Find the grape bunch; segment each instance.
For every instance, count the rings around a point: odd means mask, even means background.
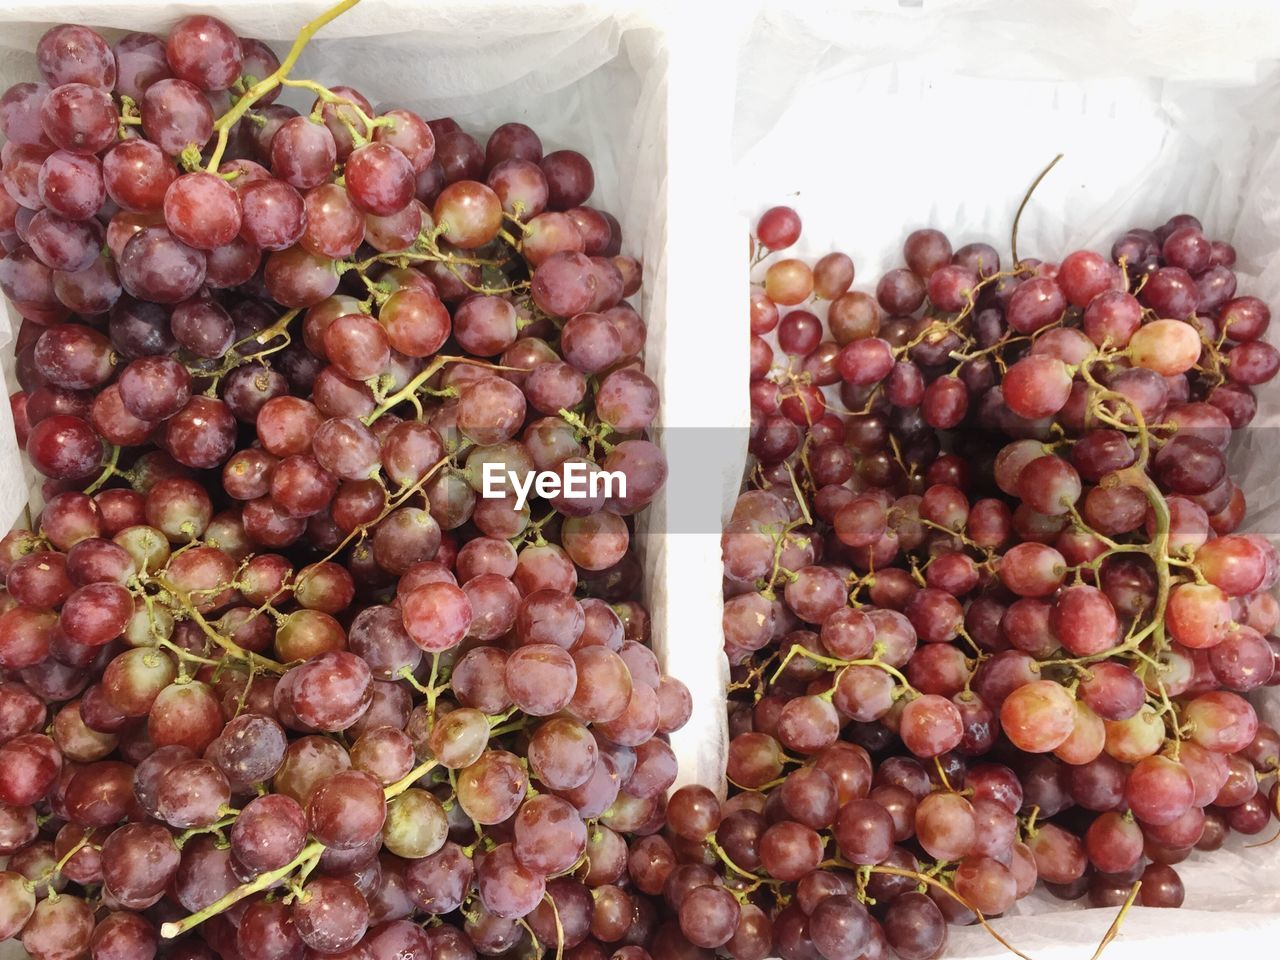
[[[905,266],[888,270],[871,293],[853,290],[854,261],[838,251],[815,262],[777,255],[800,239],[799,214],[779,206],[758,220],[752,265],[764,274],[751,288],[751,468],[723,535],[725,648],[730,664],[728,799],[688,786],[670,798],[666,837],[645,840],[654,885],[680,908],[665,933],[671,956],[799,960],[927,960],[945,947],[947,924],[981,923],[1010,909],[1041,882],[1056,897],[1105,905],[1180,906],[1185,894],[1175,863],[1221,846],[1229,833],[1261,834],[1277,809],[1280,735],[1258,719],[1247,692],[1280,682],[1278,554],[1263,536],[1240,532],[1247,504],[1223,457],[1234,431],[1247,427],[1258,407],[1252,389],[1276,376],[1280,353],[1263,340],[1271,314],[1262,300],[1236,292],[1235,251],[1183,213],[1157,229],[1129,229],[1106,256],[1080,249],[1053,263],[1016,257],[1008,268],[987,242],[954,248],[943,232],[919,229],[905,240]]]
[[[667,477],[663,451],[650,439],[659,393],[643,367],[646,325],[630,303],[643,275],[611,214],[587,205],[595,184],[590,160],[569,148],[547,152],[534,129],[508,122],[482,142],[457,125],[289,75],[305,42],[355,0],[346,0],[305,27],[285,58],[205,14],[182,18],[165,37],[133,32],[111,44],[86,26],[55,26],[37,44],[39,76],[0,97],[0,287],[20,315],[12,412],[27,458],[44,479],[36,521],[0,539],[0,898],[0,941],[16,937],[33,960],[303,960],[558,955],[585,960],[645,960],[657,911],[626,879],[629,843],[660,830],[677,763],[666,736],[688,720],[690,698],[652,654],[633,524]],[[611,473],[626,481],[580,497],[530,480]],[[276,98],[293,90],[309,104],[301,113]]]

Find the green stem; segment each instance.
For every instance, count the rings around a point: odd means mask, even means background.
[[[405,666],[399,672],[399,677],[407,682],[418,692],[424,695],[428,694],[429,688],[417,680],[411,667]]]
[[[910,878],[938,889],[973,913],[981,927],[1005,948],[1022,960],[1033,960],[1003,937],[989,924],[984,914],[953,889],[950,885],[930,875],[910,870],[885,865],[871,865],[869,871],[875,873],[879,873]]]
[[[89,486],[85,488],[84,493],[91,495],[100,489],[110,478],[118,473],[117,467],[121,450],[118,445],[111,444],[108,459],[100,474]]]
[[[460,363],[499,369],[506,369],[494,365],[464,357],[446,356],[437,356],[429,364],[398,391],[388,397],[373,411],[362,418],[365,425],[371,425],[398,404],[412,397],[440,370],[449,363]]]
[[[62,871],[70,860],[82,849],[90,845],[90,837],[86,834],[63,855],[52,868],[48,870],[37,880],[28,880],[25,884],[28,890],[34,891],[41,883],[50,882],[61,875]]]
[[[348,108],[360,121],[366,130],[362,136],[358,131],[351,131],[358,145],[369,140],[378,126],[390,126],[395,122],[388,118],[376,119],[369,116],[355,101],[337,94],[317,82],[308,80],[295,80],[282,78],[280,83],[284,86],[305,89],[315,93],[318,99],[328,104],[335,104]]]
[[[402,779],[386,787],[384,791],[384,797],[388,800],[392,799],[411,787],[426,774],[440,764],[435,758],[421,763]]]
[[[253,85],[228,111],[215,122],[217,141],[206,167],[207,172],[216,172],[227,147],[230,129],[239,121],[256,101],[280,85],[295,65],[306,45],[319,30],[345,12],[358,4],[361,0],[342,0],[304,26],[299,32],[290,50],[276,71]]]
[[[219,832],[223,829],[234,824],[239,811],[227,816],[206,827],[190,828],[175,838],[175,843],[180,849],[193,837],[206,833]]]
[[[1012,258],[1015,266],[1021,262],[1017,252],[1018,229],[1021,217],[1035,190],[1053,168],[1062,160],[1064,155],[1060,153],[1045,167],[1033,181],[1026,192],[1018,208],[1012,225],[1010,242]]]
[[[555,960],[562,960],[565,940],[564,931],[561,918],[556,904],[554,898],[548,894],[543,897],[549,905],[552,911],[555,924],[557,939]]]
[[[156,582],[182,605],[186,614],[201,628],[202,632],[218,646],[235,658],[252,664],[269,672],[283,674],[287,669],[284,665],[263,656],[245,650],[228,637],[223,636],[213,627],[191,601],[189,596],[163,579],[157,579]]]
[[[1142,490],[1151,507],[1155,522],[1155,531],[1150,543],[1137,549],[1149,555],[1156,570],[1157,584],[1156,602],[1148,623],[1111,649],[1067,662],[1085,664],[1136,651],[1147,638],[1154,636],[1156,650],[1164,647],[1164,616],[1172,586],[1172,577],[1169,550],[1171,518],[1167,500],[1147,471],[1151,445],[1151,436],[1143,414],[1135,403],[1123,395],[1102,386],[1093,375],[1090,366],[1103,358],[1095,357],[1082,362],[1079,372],[1099,402],[1111,401],[1125,404],[1129,409],[1138,443],[1137,450],[1138,458],[1135,463],[1113,475],[1116,483],[1134,486]]]
[[[325,846],[318,841],[312,841],[291,861],[283,867],[262,874],[249,883],[239,886],[205,908],[179,921],[164,923],[161,927],[161,937],[171,939],[193,928],[206,920],[223,912],[247,897],[273,886],[309,860],[323,853]]]
[[[193,928],[206,920],[223,912],[247,897],[271,887],[290,876],[294,870],[301,868],[299,884],[304,880],[326,849],[323,843],[313,840],[291,861],[279,869],[262,874],[253,880],[234,889],[207,907],[178,921],[162,924],[161,937],[171,939]],[[402,793],[438,764],[437,760],[430,760],[421,764],[405,777],[384,789],[384,798],[389,800]]]
[[[427,689],[425,693],[426,698],[427,714],[429,727],[433,729],[435,722],[435,710],[438,693],[437,682],[440,659],[440,652],[433,652],[431,658],[431,666]]]
[[[1126,899],[1113,922],[1104,935],[1090,960],[1098,960],[1105,949],[1117,936],[1121,925],[1127,914],[1136,901],[1142,885],[1141,880],[1137,880],[1133,885]]]
[[[796,655],[803,656],[807,659],[834,669],[841,669],[854,666],[872,666],[887,672],[901,683],[908,690],[914,692],[914,688],[903,674],[896,668],[876,658],[857,660],[843,660],[820,655],[798,644],[791,648],[769,681],[770,685],[774,683]]]
[[[777,883],[767,878],[756,875],[739,866],[732,860],[715,839],[715,834],[711,833],[705,838],[705,842],[730,871],[745,879],[758,883]]]
[[[157,642],[158,646],[171,652],[181,660],[207,666],[217,667],[223,663],[222,661],[200,656],[189,651],[166,638],[158,638]]]
[[[506,725],[495,727],[490,731],[490,738],[495,739],[508,734],[525,728],[527,725],[527,720],[521,720]]]

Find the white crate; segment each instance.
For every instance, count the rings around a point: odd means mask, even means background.
[[[683,780],[716,781],[723,773],[721,754],[706,743],[722,741],[724,676],[719,637],[719,511],[725,492],[737,486],[730,455],[709,458],[707,441],[745,444],[744,432],[720,429],[737,408],[736,392],[708,384],[699,371],[720,372],[716,348],[736,341],[727,324],[742,312],[715,302],[719,292],[746,299],[732,284],[710,281],[736,268],[729,244],[740,240],[728,213],[729,182],[722,175],[707,189],[702,163],[727,170],[733,76],[723,70],[705,77],[695,52],[685,59],[685,86],[700,93],[670,113],[672,38],[666,4],[477,1],[447,6],[404,0],[364,0],[321,29],[307,46],[292,76],[356,87],[375,104],[403,105],[427,117],[452,116],[481,140],[501,122],[522,121],[537,129],[547,149],[576,148],[592,160],[597,184],[589,202],[618,216],[623,228],[623,252],[643,260],[645,271],[639,307],[649,330],[646,366],[662,392],[658,441],[696,455],[671,457],[668,487],[641,520],[641,545],[656,648],[668,671],[686,681],[695,696],[695,719],[673,738]],[[219,3],[39,2],[16,0],[0,6],[0,88],[37,77],[33,50],[42,33],[55,23],[76,22],[99,29],[111,40],[130,30],[164,34],[182,15],[207,11],[229,22],[239,34],[265,40],[283,57],[300,27],[331,5],[327,0],[229,0]],[[0,404],[0,526],[7,529],[39,482],[16,449],[8,406]],[[9,344],[20,320],[7,305],[0,315],[0,344]],[[676,138],[686,156],[697,157],[669,180]],[[9,346],[0,346],[11,387],[16,389]],[[286,90],[281,100],[303,107],[310,99]],[[703,118],[702,108],[721,121],[719,135]],[[706,38],[688,29],[688,43],[699,46]],[[652,534],[671,527],[682,534],[672,539]],[[705,482],[722,465],[721,486]]]
[[[797,254],[815,259],[836,248],[852,256],[858,269],[854,289],[869,290],[884,270],[901,264],[901,242],[910,230],[927,225],[944,230],[955,243],[990,241],[1009,262],[1009,228],[1031,179],[1060,151],[1065,157],[1040,185],[1020,224],[1019,253],[1052,260],[1083,246],[1107,252],[1113,239],[1128,226],[1155,226],[1184,209],[1201,216],[1210,234],[1236,244],[1242,291],[1276,302],[1280,281],[1280,9],[1262,0],[1220,4],[1183,0],[1116,4],[1101,0],[853,0],[835,9],[826,4],[758,4],[741,46],[734,137],[736,210],[745,226],[774,203],[794,205],[805,223]],[[1237,839],[1221,852],[1196,855],[1176,867],[1187,886],[1187,906],[1177,911],[1136,908],[1107,957],[1219,955],[1258,947],[1280,932],[1280,852],[1274,847],[1247,850]],[[1115,916],[1115,910],[1086,910],[1039,894],[995,926],[1035,959],[1088,957]],[[1264,389],[1260,417],[1233,444],[1231,471],[1249,495],[1250,527],[1277,539],[1280,389]],[[979,928],[952,929],[946,956],[993,957],[1009,955]],[[1280,696],[1273,692],[1254,698],[1272,723],[1280,712]],[[745,409],[746,359],[742,354],[736,376]]]

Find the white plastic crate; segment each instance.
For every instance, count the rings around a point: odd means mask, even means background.
[[[740,238],[728,214],[729,181],[721,176],[708,191],[702,165],[717,160],[727,170],[733,79],[725,70],[705,77],[696,54],[706,38],[690,28],[672,36],[673,12],[667,4],[481,0],[446,7],[409,0],[364,0],[324,27],[308,44],[291,76],[356,87],[376,105],[400,105],[429,117],[452,116],[469,132],[482,138],[503,121],[524,121],[539,133],[547,150],[573,148],[585,154],[593,164],[597,184],[589,203],[617,215],[623,228],[623,252],[644,261],[644,283],[636,304],[648,326],[647,367],[663,397],[656,440],[668,448],[671,479],[639,524],[656,649],[667,670],[684,679],[694,693],[695,719],[671,739],[681,761],[681,781],[713,782],[722,775],[722,759],[701,731],[723,728],[723,675],[719,636],[719,504],[737,482],[732,455],[711,455],[709,445],[746,443],[741,431],[723,431],[726,417],[738,414],[735,393],[705,379],[722,375],[716,347],[734,342],[731,318],[741,312],[714,309],[725,276],[738,263],[729,246]],[[0,88],[37,77],[33,49],[45,29],[62,22],[80,23],[101,30],[110,41],[131,30],[164,34],[179,18],[194,12],[210,12],[231,24],[239,34],[265,40],[283,57],[301,27],[331,5],[330,0],[230,1],[217,3],[77,2],[14,0],[0,6]],[[0,527],[9,528],[40,483],[16,447],[8,404],[0,406]],[[7,304],[0,314],[0,353],[11,390],[16,389],[10,345],[20,319]],[[691,48],[681,67],[683,88],[702,92],[673,112],[673,51],[682,43]],[[284,91],[282,101],[304,108],[311,100],[300,91]],[[676,151],[699,162],[672,162]],[[670,529],[682,535],[670,538],[652,535]],[[723,469],[720,485],[706,480]],[[703,109],[721,125],[707,123]],[[727,44],[716,55],[729,59]]]
[[[1155,227],[1182,210],[1201,216],[1210,235],[1236,245],[1242,291],[1276,303],[1280,281],[1280,7],[1262,0],[1219,4],[1190,0],[1117,4],[1098,0],[857,0],[844,4],[761,4],[749,15],[739,55],[734,141],[735,204],[745,230],[770,205],[795,206],[805,223],[797,254],[812,260],[836,248],[852,256],[858,269],[853,288],[871,291],[883,271],[902,264],[901,243],[911,229],[936,226],[957,244],[986,240],[1009,262],[1010,225],[1029,183],[1059,152],[1065,155],[1036,191],[1020,222],[1019,253],[1054,260],[1081,246],[1108,252],[1113,239],[1130,226]],[[1280,932],[1280,846],[1247,849],[1237,836],[1225,849],[1178,864],[1188,895],[1182,910],[1131,910],[1108,958],[1231,954],[1260,946]],[[994,926],[1033,958],[1088,958],[1115,916],[1115,909],[1083,909],[1039,893]],[[1248,528],[1279,540],[1280,386],[1262,389],[1259,417],[1233,444],[1230,468],[1249,498]],[[988,934],[976,928],[951,929],[947,957],[1010,956]],[[1254,698],[1272,723],[1280,713],[1280,695],[1270,690]],[[747,409],[745,348],[737,357],[742,409]]]

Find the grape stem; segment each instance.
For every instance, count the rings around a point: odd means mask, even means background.
[[[578,414],[566,408],[562,408],[558,411],[560,417],[572,426],[580,435],[579,440],[589,440],[592,454],[598,444],[607,454],[612,452],[613,445],[608,442],[606,438],[612,431],[612,427],[607,423],[601,421],[594,427],[589,424]]]
[[[161,937],[171,939],[193,928],[206,920],[223,912],[247,897],[266,889],[287,878],[295,870],[318,861],[327,847],[319,841],[311,840],[294,859],[281,868],[262,874],[253,880],[234,889],[207,907],[178,921],[165,923],[161,927]],[[403,793],[439,763],[434,759],[422,763],[402,779],[384,788],[384,799],[389,800]],[[300,880],[306,879],[304,873]]]
[[[744,690],[754,689],[756,702],[763,696],[763,688],[755,685],[763,679],[763,675],[778,657],[776,650],[773,654],[750,668],[742,680],[730,683],[727,689],[729,693]]]
[[[726,775],[726,779],[729,784],[738,789],[747,792],[766,792],[781,785],[786,779],[785,775],[754,787],[749,787],[739,783],[732,778]]]
[[[756,238],[752,236],[752,255],[750,267],[752,270],[775,252],[767,248]]]
[[[216,121],[214,127],[217,134],[216,144],[205,169],[211,173],[217,171],[228,144],[229,131],[248,111],[255,102],[281,84],[295,65],[306,45],[319,30],[345,12],[358,4],[361,0],[342,0],[304,26],[299,32],[290,50],[278,68],[271,74],[256,83],[224,114]]]
[[[431,665],[427,688],[425,692],[429,728],[434,728],[436,702],[439,691],[437,683],[440,661],[440,652],[433,652],[431,656]]]
[[[500,370],[517,369],[524,373],[524,368],[507,368],[464,357],[450,356],[436,356],[427,367],[415,376],[397,392],[385,398],[377,408],[362,419],[366,425],[371,425],[382,416],[400,403],[412,397],[440,370],[449,363],[460,363]]]
[[[1246,849],[1268,846],[1280,839],[1280,832],[1278,832],[1268,840],[1246,845]],[[1272,793],[1272,806],[1274,815],[1280,818],[1280,790]],[[1269,775],[1274,775],[1280,772],[1273,768],[1259,775],[1261,779]]]
[[[165,939],[172,939],[230,908],[243,899],[268,888],[287,877],[296,869],[312,858],[324,852],[326,846],[318,841],[311,841],[292,861],[276,870],[263,873],[252,881],[237,887],[205,908],[178,921],[164,923],[161,927],[161,936]]]
[[[1134,883],[1125,901],[1121,907],[1116,917],[1102,938],[1090,960],[1098,960],[1105,949],[1118,935],[1120,927],[1128,912],[1135,903],[1142,885],[1141,880]]]
[[[283,314],[275,323],[259,332],[248,336],[234,343],[217,369],[213,371],[204,371],[192,370],[194,374],[208,378],[211,382],[205,392],[205,396],[216,397],[219,384],[224,376],[233,370],[251,362],[258,361],[287,347],[293,341],[288,327],[302,311],[297,308]],[[246,344],[265,345],[279,338],[281,342],[262,350],[249,354],[240,354],[237,349]]]
[[[89,845],[89,836],[86,834],[61,857],[54,866],[48,869],[39,878],[26,879],[22,885],[30,892],[35,892],[40,884],[49,882],[58,877],[67,864],[80,850]]]
[[[1147,471],[1151,442],[1150,432],[1143,415],[1136,403],[1119,393],[1103,387],[1093,375],[1090,366],[1102,358],[1096,357],[1081,364],[1079,372],[1092,391],[1096,400],[1121,402],[1128,406],[1138,438],[1138,458],[1134,464],[1116,473],[1109,484],[1134,486],[1142,490],[1152,509],[1155,531],[1150,543],[1138,549],[1150,556],[1156,571],[1157,593],[1155,605],[1148,623],[1117,646],[1093,655],[1055,663],[1091,663],[1136,651],[1147,638],[1154,635],[1154,644],[1158,652],[1164,645],[1164,618],[1172,583],[1169,547],[1171,517],[1167,501]]]
[[[107,461],[98,477],[84,490],[85,494],[91,495],[101,488],[110,478],[118,473],[117,467],[121,450],[118,445],[111,444]]]
[[[986,355],[995,353],[1012,345],[1033,340],[1030,336],[1020,336],[1010,337],[1006,336],[987,347],[968,353],[962,353],[958,351],[953,351],[948,355],[962,364],[966,361],[974,360]],[[1011,276],[1020,274],[1022,271],[1010,271],[1006,275]],[[952,373],[953,377],[959,369],[958,367]],[[995,360],[1001,360],[996,356]]]
[[[987,921],[982,912],[972,905],[949,885],[931,874],[885,865],[861,865],[850,863],[839,856],[819,864],[822,868],[836,866],[860,873],[881,873],[913,879],[921,883],[938,888],[974,914],[979,924],[999,943],[1022,960],[1033,959],[1019,950],[1001,936]],[[721,860],[733,872],[757,885],[778,884],[776,880],[752,873],[739,866],[721,849],[712,833],[706,837],[705,841]],[[933,869],[938,870],[942,864],[937,864]]]
[[[384,790],[384,796],[386,800],[392,799],[405,791],[438,765],[439,761],[434,758],[421,763],[403,778],[387,786]]]
[[[555,923],[557,939],[555,956],[555,960],[562,960],[565,940],[562,922],[558,909],[553,897],[546,893],[544,896],[551,909]]]
[[[206,827],[199,827],[188,829],[173,840],[178,848],[182,849],[186,842],[195,836],[207,833],[219,833],[225,828],[234,824],[239,811],[227,816]]]
[[[528,725],[526,720],[516,721],[493,728],[490,733],[490,738],[495,738],[524,729]]]
[[[362,136],[341,114],[338,118],[345,123],[352,134],[357,146],[368,143],[375,129],[380,126],[394,126],[394,121],[389,118],[372,118],[353,100],[335,93],[317,82],[306,80],[297,80],[282,78],[280,82],[284,86],[305,89],[315,93],[320,100],[327,104],[335,104],[350,109],[367,131]]]
[[[528,935],[531,941],[532,952],[530,957],[540,957],[545,956],[541,942],[528,923],[526,919],[522,918],[516,920],[516,924],[524,930]]]
[[[1017,209],[1011,228],[1010,246],[1012,256],[1015,266],[1021,262],[1017,250],[1018,229],[1022,215],[1034,192],[1048,174],[1065,155],[1060,152],[1037,176],[1029,186]]]
[[[774,588],[780,575],[790,581],[795,579],[795,575],[781,565],[782,553],[792,531],[800,527],[802,523],[798,520],[789,523],[783,527],[778,536],[774,537],[772,568],[769,580],[761,586],[760,592],[762,596],[771,601],[776,597]],[[767,528],[761,532],[769,532]]]
[[[200,664],[204,666],[219,666],[223,661],[204,657],[190,652],[166,638],[157,638],[157,645],[178,657],[180,661]]]
[[[939,757],[935,755],[934,760],[936,771],[942,784],[948,792],[955,792]]]
[[[1028,814],[1024,822],[1022,823],[1023,835],[1028,838],[1034,837],[1037,833],[1035,824],[1041,810],[1038,805],[1032,805]]]
[[[234,658],[250,663],[272,673],[283,674],[287,668],[283,665],[273,660],[245,650],[228,637],[224,636],[217,631],[191,602],[189,596],[160,577],[153,580],[183,606],[184,611],[211,640]]]
[[[705,842],[729,870],[743,878],[756,883],[758,885],[778,882],[754,874],[737,865],[717,842],[714,831],[705,837]]]
[[[296,308],[286,312],[272,325],[237,342],[234,346],[238,347],[242,344],[253,342],[264,345],[279,336],[287,336],[289,324],[303,311]]]
[[[425,695],[429,692],[429,688],[423,684],[414,676],[412,667],[406,666],[400,670],[398,675],[412,686],[417,692]]]
[[[493,287],[474,284],[464,277],[455,263],[446,262],[445,265],[458,281],[472,293],[492,295],[498,295],[510,293],[521,293],[530,288],[530,282],[524,281],[500,287]]]
[[[367,523],[356,527],[337,545],[316,563],[325,563],[333,559],[349,544],[358,538],[364,538],[370,528],[375,526],[422,489],[433,476],[450,461],[449,455],[438,460],[425,474],[412,484],[397,491],[394,495],[388,494],[386,505],[377,517]],[[275,610],[270,599],[265,601],[251,613],[254,617],[270,610],[279,620],[280,616]],[[275,599],[293,586],[293,573],[291,573],[278,593],[271,599]]]
[[[910,878],[938,889],[973,913],[980,926],[1000,944],[1022,960],[1032,960],[1032,958],[1015,947],[992,927],[982,912],[972,905],[949,885],[933,876],[915,871],[885,865],[871,865],[869,871],[875,873],[880,873]]]
[[[797,643],[789,651],[769,681],[770,685],[776,682],[789,663],[796,655],[800,655],[814,662],[836,669],[842,669],[854,666],[872,666],[885,671],[895,678],[909,691],[916,692],[905,676],[896,668],[877,658],[856,660],[843,660],[820,655]]]
[[[807,503],[807,499],[803,494],[794,471],[790,463],[785,463],[791,483],[792,489],[796,496],[805,524],[811,526],[813,522]],[[808,411],[806,406],[805,411],[808,417]]]
[[[391,295],[392,291],[387,284],[373,280],[361,271],[358,275],[371,295],[366,302],[376,304],[380,307]]]
[[[450,265],[484,267],[489,266],[498,267],[509,261],[505,260],[464,257],[441,251],[436,241],[448,229],[446,224],[438,224],[429,232],[422,232],[416,239],[413,247],[399,251],[381,252],[363,261],[341,261],[338,266],[340,273],[353,269],[363,273],[371,266],[378,263],[391,263],[404,267],[411,261],[421,261],[438,262]]]

